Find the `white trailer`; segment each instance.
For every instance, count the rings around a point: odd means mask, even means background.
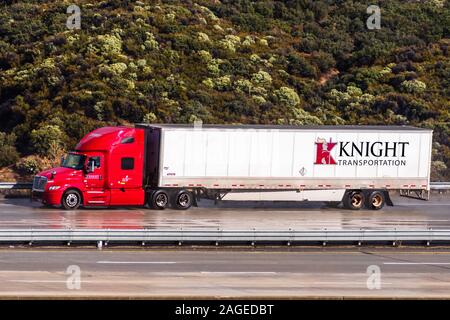
[[[252,200],[297,200],[312,199],[306,195],[311,190],[320,190],[324,192],[315,193],[314,200],[331,201],[342,201],[345,207],[352,209],[368,208],[379,209],[386,203],[391,205],[388,190],[398,190],[407,195],[414,194],[425,199],[429,196],[432,130],[403,126],[266,126],[262,125],[250,126],[205,125],[198,127],[183,125],[138,125],[147,129],[147,143],[146,186],[156,192],[181,192],[184,197],[205,197],[217,199]],[[189,205],[196,202],[193,198]]]

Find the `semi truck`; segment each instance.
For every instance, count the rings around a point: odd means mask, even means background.
[[[224,200],[311,200],[338,203],[351,210],[368,209],[378,210],[387,205],[393,205],[388,191],[399,190],[401,195],[412,196],[428,200],[430,187],[430,169],[432,146],[432,130],[407,126],[280,126],[258,125],[218,125],[138,124],[133,127],[102,127],[88,134],[62,159],[60,167],[49,169],[36,175],[33,182],[32,195],[48,206],[61,206],[67,210],[74,210],[82,206],[148,206],[154,209],[172,208],[182,210],[188,209],[203,199]]]

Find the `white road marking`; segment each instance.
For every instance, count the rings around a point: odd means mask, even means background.
[[[9,282],[29,283],[67,283],[67,280],[6,280]],[[83,279],[83,283],[91,283],[91,281],[84,281]]]
[[[199,273],[204,274],[269,274],[274,275],[278,273],[276,272],[228,272],[210,271],[202,271]]]
[[[403,203],[399,202],[401,203],[395,203],[395,205],[400,206],[408,207],[425,206],[447,206],[450,204],[446,202],[440,203],[421,203],[415,204],[407,203]]]
[[[160,261],[97,261],[97,264],[175,264],[178,262]]]
[[[450,262],[413,262],[385,262],[382,264],[389,265],[450,265]]]

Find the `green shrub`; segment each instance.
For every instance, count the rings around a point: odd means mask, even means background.
[[[315,68],[304,58],[299,56],[293,55],[289,55],[287,61],[288,59],[288,71],[292,74],[303,77],[311,77],[315,78],[317,76],[317,72]]]
[[[40,166],[38,162],[35,158],[26,158],[19,161],[16,166],[17,171],[22,174],[27,175],[33,175],[37,173],[41,170]]]
[[[65,133],[61,130],[59,126],[55,125],[44,125],[37,129],[31,131],[31,140],[34,150],[39,154],[43,156],[55,156],[59,148],[64,148],[65,144],[64,142],[66,139]]]
[[[14,164],[19,159],[19,155],[15,147],[16,136],[13,134],[7,134],[3,132],[0,132],[0,167],[2,167]]]
[[[281,104],[290,108],[293,108],[299,105],[301,101],[296,91],[291,88],[285,87],[281,87],[280,89],[275,91],[275,95],[277,102]]]
[[[149,124],[155,123],[157,119],[156,115],[152,112],[148,112],[150,113],[145,114],[143,118],[143,122]]]

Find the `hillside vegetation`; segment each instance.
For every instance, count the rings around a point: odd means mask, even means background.
[[[95,1],[30,0],[18,1],[11,0],[0,3],[0,131],[0,167],[11,166],[20,172],[31,174],[58,158],[63,150],[71,149],[80,138],[92,129],[109,124],[129,124],[139,122],[190,123],[200,119],[204,123],[289,124],[379,124],[412,125],[434,129],[433,160],[433,179],[450,180],[450,3],[444,0],[422,1],[377,0],[381,10],[381,30],[367,30],[367,8],[373,1],[330,0],[262,1],[237,0]],[[81,30],[69,30],[66,25],[68,6],[75,3],[81,7]]]

